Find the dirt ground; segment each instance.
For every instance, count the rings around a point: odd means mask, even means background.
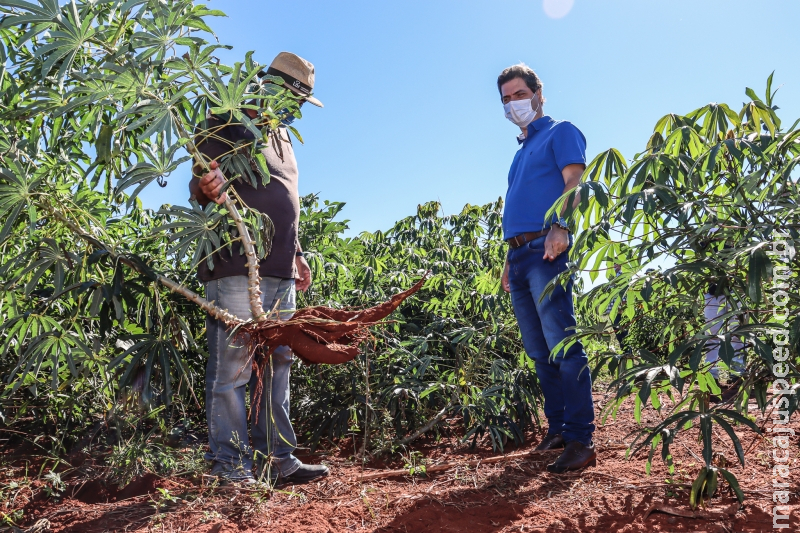
[[[331,467],[331,475],[320,482],[270,491],[250,491],[205,486],[208,479],[165,479],[148,474],[119,489],[96,479],[64,479],[68,486],[60,498],[50,497],[34,482],[27,491],[18,491],[8,508],[24,509],[24,523],[17,529],[0,526],[0,531],[101,533],[142,531],[220,533],[243,532],[299,533],[360,532],[664,532],[762,532],[773,531],[771,441],[738,428],[747,459],[744,469],[738,463],[732,444],[715,428],[717,463],[735,473],[747,498],[742,508],[725,482],[694,518],[688,504],[688,489],[701,464],[696,430],[681,435],[672,446],[676,472],[671,476],[657,453],[650,476],[645,473],[645,455],[639,454],[631,460],[624,458],[630,432],[635,429],[632,401],[624,403],[617,418],[599,426],[594,438],[599,451],[598,466],[579,473],[552,475],[544,468],[558,453],[523,456],[540,441],[540,434],[528,434],[525,445],[506,447],[507,460],[471,466],[467,462],[499,456],[488,444],[473,450],[455,438],[438,442],[420,440],[414,447],[424,458],[427,468],[450,463],[453,467],[426,477],[406,475],[376,480],[361,477],[392,468],[404,468],[404,460],[362,467],[353,461],[354,442],[347,440],[329,452],[298,456],[306,462],[323,462]],[[788,531],[800,531],[800,482],[798,437],[791,438],[791,524]],[[21,471],[13,467],[0,475],[4,484]],[[651,409],[644,412],[644,419],[656,420],[660,415]],[[764,419],[754,407],[750,410],[762,425]],[[800,434],[800,424],[796,418],[791,425]],[[604,395],[596,394],[599,410]]]

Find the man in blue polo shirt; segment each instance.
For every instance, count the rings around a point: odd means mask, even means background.
[[[509,245],[502,281],[504,289],[510,293],[527,355],[533,359],[545,401],[544,409],[549,425],[548,434],[538,446],[538,450],[565,448],[557,460],[546,468],[555,474],[596,464],[596,452],[592,441],[594,413],[587,357],[581,344],[577,342],[551,357],[552,350],[571,333],[576,324],[573,307],[571,282],[564,289],[560,285],[540,302],[540,298],[549,281],[567,268],[568,254],[572,241],[567,223],[559,215],[547,220],[545,215],[559,197],[577,186],[585,169],[585,137],[572,123],[554,120],[543,113],[542,83],[533,70],[522,63],[503,70],[497,81],[506,117],[521,129],[517,139],[520,145],[510,169],[503,221],[504,238]]]

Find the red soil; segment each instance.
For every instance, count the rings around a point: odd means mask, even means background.
[[[96,479],[65,480],[70,486],[60,500],[45,497],[39,480],[1,511],[23,508],[26,528],[45,518],[51,526],[43,531],[95,533],[110,531],[325,533],[345,531],[370,532],[663,532],[773,532],[771,442],[737,427],[748,457],[745,468],[740,467],[729,439],[716,431],[717,462],[724,463],[738,478],[747,498],[741,510],[725,482],[705,509],[716,514],[714,518],[687,518],[656,511],[644,517],[653,504],[666,504],[680,511],[689,511],[687,490],[665,484],[669,472],[657,453],[650,476],[645,475],[643,454],[628,462],[621,446],[636,427],[629,401],[621,409],[617,420],[599,426],[595,437],[599,452],[598,466],[581,472],[557,476],[547,473],[544,466],[556,456],[534,456],[470,468],[459,466],[430,478],[404,477],[359,483],[361,472],[375,472],[377,462],[363,469],[351,460],[355,444],[349,438],[328,454],[300,456],[306,462],[324,461],[332,470],[331,476],[320,482],[263,493],[202,487],[200,480],[164,479],[149,474],[120,489]],[[438,442],[422,441],[413,448],[421,452],[429,466],[496,456],[487,445],[471,450],[455,438]],[[677,439],[672,448],[676,467],[672,483],[691,484],[700,467],[697,431],[689,431]],[[791,524],[788,531],[800,531],[800,505],[799,437],[791,438]],[[507,453],[518,453],[532,448],[541,436],[529,434],[525,446],[507,446]],[[8,484],[10,475],[20,475],[21,470],[10,469],[0,476],[0,486]],[[156,489],[161,487],[180,500],[167,502]],[[649,409],[642,415],[653,422],[660,415]],[[403,461],[397,461],[379,468],[403,468]],[[795,418],[790,425],[800,434],[800,424]]]

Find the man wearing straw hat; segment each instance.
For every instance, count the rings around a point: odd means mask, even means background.
[[[252,361],[242,343],[235,343],[223,322],[207,316],[207,333],[209,356],[206,374],[206,408],[209,433],[209,451],[205,458],[212,463],[211,472],[224,483],[247,484],[257,482],[252,472],[255,465],[257,476],[275,480],[280,484],[304,483],[329,474],[325,465],[304,465],[292,453],[297,445],[290,418],[289,377],[293,356],[288,346],[277,347],[264,374],[260,406],[250,409],[250,429],[252,448],[248,436],[248,417],[245,388],[249,388],[252,401],[259,379],[252,370]],[[270,175],[268,184],[254,187],[244,179],[236,182],[236,195],[248,206],[269,216],[275,227],[271,253],[258,265],[264,312],[272,312],[277,305],[280,320],[290,319],[295,310],[295,290],[305,291],[311,285],[311,273],[298,240],[299,211],[298,169],[291,141],[286,128],[282,126],[271,133],[268,145],[262,150]],[[225,246],[213,255],[213,270],[202,260],[198,268],[199,277],[205,284],[206,298],[240,317],[250,317],[246,258],[234,245],[232,254]],[[254,141],[254,135],[241,124],[225,124],[220,118],[211,116],[203,125],[204,131],[214,131],[197,143],[198,148],[211,162],[212,171],[199,177],[197,166],[189,187],[193,197],[204,207],[210,202],[223,203],[227,194],[221,191],[226,179],[219,167],[219,159],[238,142]],[[311,95],[315,80],[314,65],[292,53],[280,52],[265,73],[283,79],[283,86],[307,102],[322,108],[322,103]],[[290,117],[284,120],[285,127],[291,122]],[[252,119],[256,112],[246,110]]]

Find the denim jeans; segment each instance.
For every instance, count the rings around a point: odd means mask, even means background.
[[[718,319],[719,316],[730,312],[730,307],[727,303],[725,295],[715,296],[711,294],[704,294],[704,317],[707,324],[714,322],[709,328],[709,335],[718,335],[723,325],[723,321]],[[744,345],[738,337],[731,337],[731,345],[737,355],[734,356],[729,370],[732,375],[736,376],[740,375],[745,369],[744,352]],[[719,369],[716,363],[719,359],[720,340],[716,339],[707,341],[707,345],[711,347],[705,356],[705,363],[714,363],[710,370],[711,375],[717,380],[719,380]],[[732,319],[728,322],[728,327],[734,327],[738,326],[738,320]]]
[[[544,397],[544,411],[549,424],[549,434],[561,433],[567,442],[576,440],[586,445],[590,444],[595,426],[590,371],[587,365],[588,361],[582,345],[578,342],[571,345],[565,353],[562,348],[553,358],[550,353],[562,340],[573,333],[576,323],[572,298],[572,281],[564,289],[559,285],[540,302],[540,297],[548,283],[557,275],[567,268],[568,251],[563,252],[553,262],[543,259],[546,235],[515,249],[510,249],[508,254],[510,287],[513,307],[520,329],[525,351],[534,362],[536,371]]]
[[[271,456],[272,464],[271,477],[292,474],[302,463],[291,454],[296,447],[296,438],[290,420],[289,376],[293,355],[287,345],[276,348],[263,376],[263,388],[259,409],[250,408],[252,449],[248,437],[248,415],[244,388],[249,387],[252,406],[257,377],[252,370],[252,357],[241,342],[235,343],[222,322],[208,317],[206,322],[209,350],[209,357],[206,374],[206,407],[210,450],[205,459],[213,462],[212,474],[224,474],[228,472],[251,473],[254,458],[263,460]],[[206,283],[206,298],[243,319],[251,317],[246,276],[230,276]],[[263,309],[269,313],[277,305],[281,320],[290,319],[295,310],[295,280],[270,277],[263,277],[261,283]]]

